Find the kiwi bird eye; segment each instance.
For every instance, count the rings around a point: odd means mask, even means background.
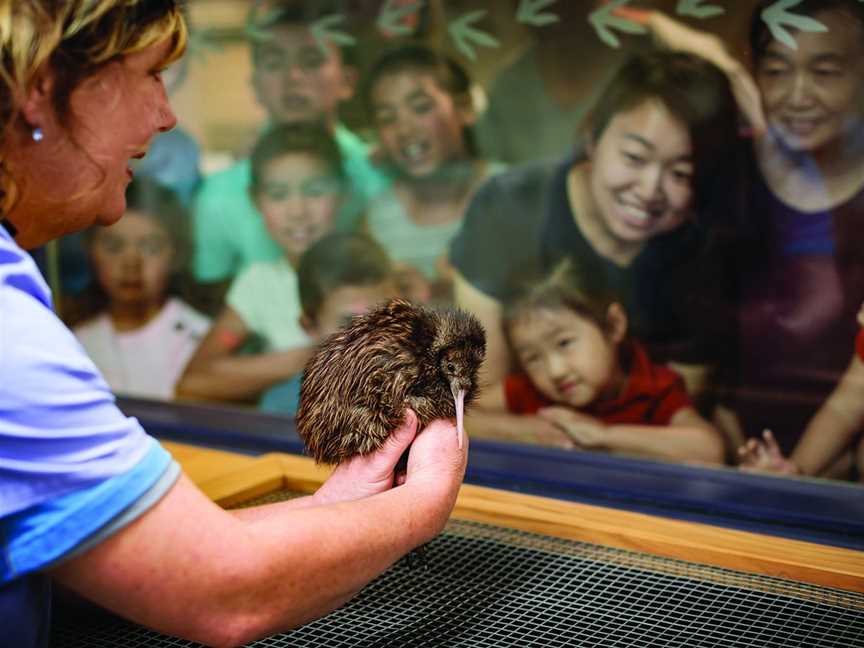
[[[452,373],[455,371],[455,367],[453,363],[452,362],[448,362],[446,365],[446,368],[448,372]]]

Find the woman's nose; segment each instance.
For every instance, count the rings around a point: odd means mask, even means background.
[[[804,107],[809,106],[813,99],[812,92],[812,84],[807,74],[800,73],[793,76],[788,92],[787,99],[790,105]]]
[[[173,111],[163,86],[161,97],[157,109],[157,129],[161,132],[166,132],[171,130],[177,125],[177,118]]]
[[[663,169],[659,163],[648,165],[641,170],[639,181],[639,196],[641,200],[647,203],[662,196],[662,191]]]

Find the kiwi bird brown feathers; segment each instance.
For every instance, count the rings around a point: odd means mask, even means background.
[[[417,412],[419,430],[436,418],[457,418],[460,448],[462,441],[462,409],[476,398],[478,391],[478,371],[485,355],[485,334],[482,326],[474,316],[456,309],[437,311],[399,299],[394,299],[364,315],[353,318],[347,326],[324,341],[306,365],[296,419],[297,429],[309,453],[320,463],[335,464],[354,456],[371,452],[381,447],[389,435],[402,424],[407,407]]]

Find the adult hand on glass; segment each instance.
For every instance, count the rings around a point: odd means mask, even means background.
[[[577,447],[585,449],[599,449],[605,445],[607,434],[605,426],[602,422],[590,416],[579,413],[568,408],[557,406],[551,406],[539,410],[538,415],[553,424],[565,433]]]
[[[327,504],[354,500],[374,495],[393,488],[396,478],[394,472],[397,463],[402,454],[417,437],[417,418],[414,412],[408,408],[402,425],[390,435],[381,448],[369,454],[356,456],[339,464],[328,479],[315,494],[314,498],[318,504]]]
[[[697,56],[712,63],[722,70],[729,80],[737,105],[749,123],[753,136],[757,138],[765,134],[767,129],[759,90],[753,78],[741,63],[730,54],[722,40],[716,35],[693,28],[659,11],[625,6],[613,10],[616,15],[647,27],[658,45],[672,50],[684,52]]]
[[[749,472],[766,472],[789,475],[797,475],[801,473],[797,465],[784,456],[770,430],[764,430],[761,439],[751,438],[742,446],[738,450],[740,469]]]

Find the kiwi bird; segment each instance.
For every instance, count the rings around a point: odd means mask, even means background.
[[[437,311],[399,299],[395,299],[363,315],[353,318],[347,326],[324,341],[306,365],[296,420],[297,429],[309,452],[318,463],[335,464],[354,456],[371,452],[381,447],[387,438],[403,421],[407,407],[417,412],[419,430],[436,418],[456,418],[458,442],[462,447],[464,407],[476,398],[478,391],[478,371],[485,355],[485,334],[482,326],[474,316],[456,309]]]

